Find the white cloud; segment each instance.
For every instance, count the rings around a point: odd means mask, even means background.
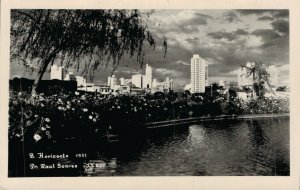
[[[158,68],[154,70],[156,71],[156,72],[162,75],[163,75],[178,76],[182,74],[182,73],[176,70],[162,68]]]
[[[175,62],[177,64],[186,66],[190,66],[190,63],[184,62],[186,61],[179,60]]]
[[[248,47],[258,47],[262,45],[263,43],[262,39],[261,37],[250,35],[252,36],[249,36],[247,37],[245,45]]]
[[[134,71],[128,70],[129,71],[123,70],[125,71],[120,71],[120,72],[128,74],[135,74],[140,73],[138,71]]]
[[[234,69],[236,70],[233,70],[227,73],[227,75],[233,76],[237,76],[238,74],[238,69]]]

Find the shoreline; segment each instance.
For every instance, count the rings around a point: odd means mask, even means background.
[[[147,128],[145,129],[154,129],[167,127],[180,125],[197,123],[203,121],[225,120],[232,119],[246,119],[265,118],[284,117],[290,117],[290,113],[284,113],[280,114],[256,114],[236,115],[229,115],[211,116],[207,116],[195,117],[180,119],[171,120],[155,122],[146,123],[143,125]]]

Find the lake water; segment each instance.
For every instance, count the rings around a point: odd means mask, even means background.
[[[266,119],[230,120],[204,122],[187,126],[172,127],[167,130],[152,130],[140,138],[133,138],[105,144],[82,145],[78,144],[68,144],[56,146],[42,151],[30,152],[34,154],[36,159],[30,159],[27,155],[25,160],[26,169],[24,175],[27,176],[237,176],[241,175],[246,176],[256,175],[270,176],[281,175],[285,176],[290,174],[289,122],[289,118],[270,118]],[[49,158],[37,159],[38,153],[43,153],[44,155],[55,154],[67,154],[68,158],[53,159]],[[48,166],[54,165],[54,168],[41,169],[41,164]],[[38,168],[32,169],[30,164],[34,164]],[[11,175],[15,175],[12,170]]]

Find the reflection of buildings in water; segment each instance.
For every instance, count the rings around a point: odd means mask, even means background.
[[[203,141],[205,141],[206,129],[203,127],[199,125],[191,125],[189,128],[189,137],[188,137],[192,147],[193,146],[196,145],[197,147],[199,143],[202,144],[206,143]]]
[[[274,153],[275,149],[270,145],[275,145],[270,140],[265,131],[265,127],[270,127],[267,125],[272,125],[272,123],[269,123],[269,118],[268,120],[264,119],[259,120],[255,119],[256,120],[249,120],[248,119],[247,124],[249,131],[249,143],[247,144],[252,145],[248,147],[246,156],[248,160],[252,160],[249,163],[248,169],[261,175],[272,175],[275,168],[276,168],[274,158]]]
[[[264,127],[269,124],[264,121],[266,120],[250,120],[246,123],[248,123],[249,134],[250,138],[250,143],[254,146],[261,146],[267,143],[269,140],[265,133],[264,128]]]
[[[201,127],[205,130],[204,138],[201,144],[204,148],[201,150],[206,153],[204,153],[203,159],[207,161],[206,166],[211,166],[206,169],[206,174],[212,173],[217,169],[220,176],[223,171],[225,175],[228,168],[232,171],[231,175],[238,174],[244,174],[255,175],[258,171],[265,175],[267,175],[271,173],[267,163],[264,161],[268,157],[264,154],[270,155],[269,151],[265,153],[260,151],[257,144],[261,144],[264,136],[264,131],[260,128],[261,126],[252,127],[253,123],[252,124],[247,120],[223,120],[221,121],[217,121],[205,122],[201,123]],[[265,168],[258,166],[261,165],[267,166]],[[257,121],[256,124],[260,124]]]

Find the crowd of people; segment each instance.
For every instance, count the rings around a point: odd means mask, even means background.
[[[203,94],[193,95],[186,93],[179,94],[174,92],[166,94],[162,93],[138,95],[117,95],[119,96],[97,94],[82,92],[64,92],[48,95],[41,93],[33,97],[27,93],[15,91],[10,91],[9,112],[9,138],[10,140],[38,142],[45,140],[55,140],[73,138],[85,139],[109,132],[114,133],[121,133],[130,129],[134,129],[142,128],[143,124],[151,122],[210,115],[235,114],[259,114],[280,113],[289,112],[289,99],[284,99],[268,98],[252,99],[248,101],[243,101],[235,97],[231,97],[229,101],[225,96],[220,95],[216,96],[210,96]]]

